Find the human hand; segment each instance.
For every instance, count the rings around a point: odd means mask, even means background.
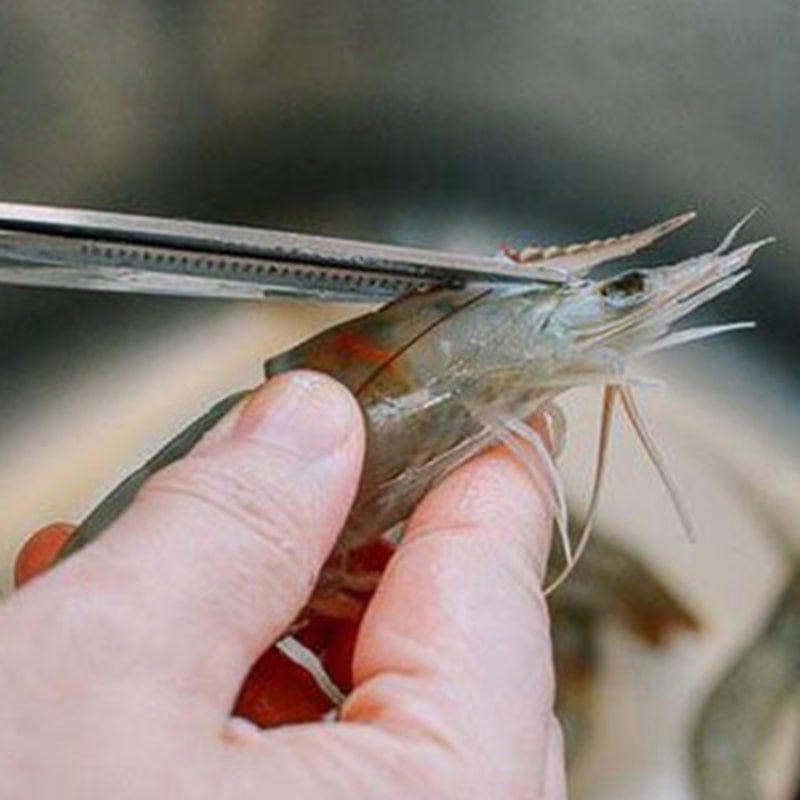
[[[350,666],[352,689],[335,723],[316,722],[262,730],[231,712],[248,669],[297,616],[344,521],[357,486],[365,436],[354,398],[327,377],[305,372],[276,377],[236,409],[183,460],[151,479],[131,506],[98,541],[23,588],[0,607],[0,708],[0,797],[48,798],[264,798],[565,798],[561,735],[552,711],[554,688],[546,606],[539,588],[550,538],[547,504],[524,470],[500,449],[481,456],[448,477],[420,504],[361,621]],[[290,718],[308,687],[292,669],[281,664],[259,689],[274,721]],[[69,531],[53,528],[18,565],[21,579],[43,569]],[[313,717],[313,703],[293,718]]]

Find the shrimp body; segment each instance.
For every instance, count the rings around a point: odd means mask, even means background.
[[[649,566],[630,549],[599,532],[594,538],[573,578],[552,599],[550,606],[554,659],[557,677],[556,713],[563,730],[568,763],[572,763],[590,737],[598,700],[597,685],[602,669],[602,651],[599,640],[601,628],[607,623],[617,623],[650,648],[660,648],[678,634],[697,631],[700,625],[696,617]]]
[[[298,367],[323,371],[346,385],[358,399],[365,416],[367,443],[363,476],[352,511],[318,588],[334,591],[341,580],[344,555],[371,542],[407,517],[425,492],[446,473],[495,442],[503,442],[539,476],[543,459],[557,500],[556,518],[562,531],[568,565],[579,555],[588,537],[588,524],[573,554],[566,533],[566,517],[556,472],[539,438],[524,421],[537,413],[548,423],[551,443],[557,451],[565,431],[553,399],[575,385],[603,385],[605,394],[596,478],[590,506],[593,512],[599,490],[613,402],[617,395],[672,492],[673,485],[635,407],[625,366],[638,354],[721,331],[724,326],[669,334],[672,324],[703,303],[731,287],[745,276],[744,265],[761,242],[728,251],[737,226],[716,250],[671,266],[629,271],[607,280],[589,280],[584,273],[604,258],[631,252],[690,219],[685,215],[641,232],[577,248],[555,249],[550,261],[537,258],[530,284],[514,289],[485,286],[459,290],[443,289],[410,295],[381,309],[325,331],[265,363],[267,377]],[[85,520],[64,551],[67,555],[95,537],[125,508],[147,476],[184,455],[196,441],[244,395],[239,393],[224,400],[192,424],[121,485]],[[564,276],[563,283],[536,282],[536,270],[557,268]],[[525,251],[515,259],[525,268]]]
[[[489,444],[495,438],[485,420],[490,414],[521,418],[534,409],[547,390],[536,388],[557,370],[557,360],[547,354],[558,342],[558,337],[540,330],[555,301],[553,292],[539,291],[509,297],[486,289],[461,292],[447,291],[415,296],[372,314],[331,330],[266,363],[267,377],[292,368],[312,368],[329,374],[346,384],[359,400],[366,421],[367,444],[363,476],[357,497],[338,548],[342,551],[364,545],[405,518],[435,480]],[[345,341],[356,354],[369,350],[375,357],[347,364]],[[518,344],[528,337],[534,345],[523,357]]]

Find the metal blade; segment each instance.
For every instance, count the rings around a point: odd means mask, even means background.
[[[429,288],[443,282],[425,278],[319,265],[306,265],[263,258],[225,255],[217,253],[26,233],[0,232],[0,282],[53,287],[242,299],[257,299],[275,295],[316,298],[326,300],[386,300],[411,291]]]
[[[469,282],[529,285],[542,279],[502,260],[243,227],[71,209],[0,203],[0,259],[10,265],[0,267],[0,281],[54,286],[223,297],[261,297],[271,294],[318,297],[322,299],[377,300],[436,286],[461,286]]]

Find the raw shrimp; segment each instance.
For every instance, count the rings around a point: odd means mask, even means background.
[[[629,254],[689,221],[694,215],[688,213],[636,233],[584,245],[523,251],[513,256],[531,275],[532,283],[513,289],[491,286],[435,290],[409,295],[375,312],[336,326],[265,362],[267,377],[295,368],[319,369],[344,383],[358,399],[366,422],[367,444],[363,476],[350,516],[315,589],[314,600],[334,596],[359,576],[348,575],[347,556],[402,522],[433,484],[456,467],[496,442],[505,443],[530,469],[535,479],[544,474],[550,486],[567,566],[553,585],[559,584],[584,549],[599,495],[614,403],[618,397],[675,502],[686,527],[689,523],[672,481],[635,405],[632,391],[638,381],[626,371],[630,361],[641,354],[742,326],[737,324],[669,332],[675,322],[745,278],[747,261],[763,241],[730,250],[739,223],[715,250],[670,266],[629,270],[612,278],[593,280],[587,274],[596,263]],[[563,419],[553,401],[566,390],[583,385],[603,386],[603,409],[596,468],[587,521],[574,547],[567,536],[563,490],[551,456],[527,421],[535,414],[545,422],[552,447],[557,453],[566,434]],[[123,511],[147,477],[185,454],[202,435],[247,393],[230,395],[188,427],[102,501],[78,529],[61,555],[70,554],[96,537]],[[552,283],[554,272],[564,277],[562,283]],[[535,280],[546,273],[550,282]]]
[[[608,621],[621,624],[646,645],[656,648],[663,646],[677,633],[697,631],[700,626],[694,615],[675,597],[661,580],[644,562],[628,549],[603,535],[594,538],[573,578],[551,600],[551,631],[557,680],[556,713],[563,729],[567,759],[572,763],[591,735],[596,690],[601,664],[599,637],[601,627]]]
[[[730,492],[745,500],[760,532],[790,570],[784,585],[759,629],[727,666],[704,702],[695,721],[690,746],[690,754],[695,794],[698,800],[761,800],[767,796],[766,787],[760,786],[759,768],[767,745],[786,710],[798,719],[800,692],[800,558],[791,525],[781,511],[781,504],[759,484],[757,489],[749,473],[739,468],[710,442],[705,441],[702,453],[707,463],[728,485]]]
[[[780,715],[797,696],[800,688],[800,571],[796,567],[762,629],[734,661],[712,691],[700,714],[693,734],[691,751],[694,783],[698,800],[760,800],[764,795],[758,785],[758,768],[763,748]]]

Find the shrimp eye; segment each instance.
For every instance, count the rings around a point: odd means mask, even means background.
[[[611,304],[617,307],[624,307],[640,301],[648,289],[648,276],[642,270],[631,270],[617,277],[605,284],[601,290],[603,297]]]

